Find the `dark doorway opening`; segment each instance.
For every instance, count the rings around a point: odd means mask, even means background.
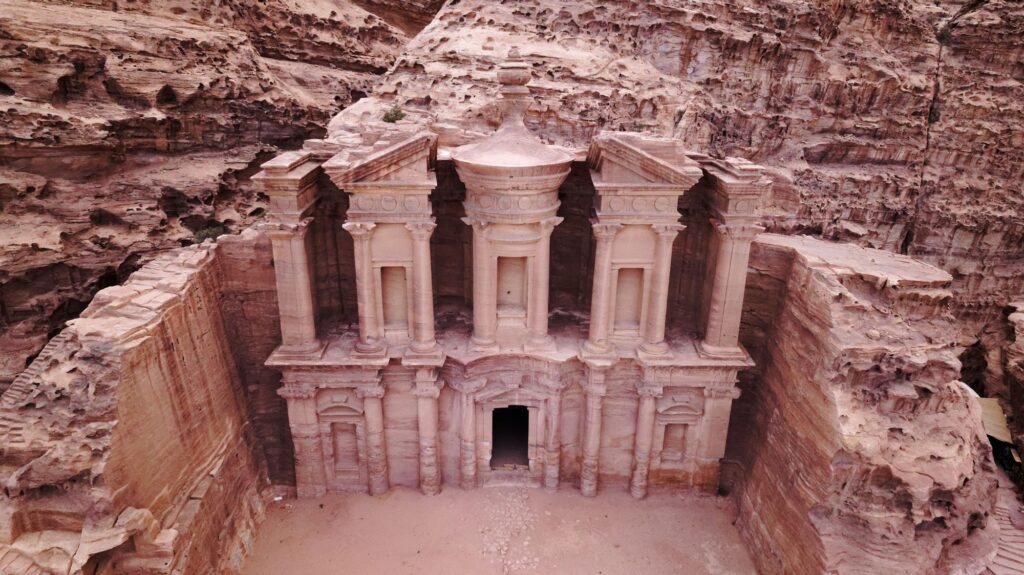
[[[493,410],[493,447],[491,459],[491,469],[528,467],[529,463],[528,447],[529,427],[529,415],[528,408],[524,406],[513,405],[505,408],[497,408]]]

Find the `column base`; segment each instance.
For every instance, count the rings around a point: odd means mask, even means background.
[[[742,360],[748,358],[746,353],[740,346],[717,346],[706,343],[703,339],[697,345],[697,350],[700,357],[707,359]]]
[[[598,358],[603,357],[614,357],[615,353],[615,346],[608,342],[602,343],[596,343],[588,339],[581,345],[581,354],[590,357]]]
[[[374,359],[386,357],[387,347],[385,341],[378,341],[371,343],[357,342],[354,347],[353,353],[353,357],[363,359]]]
[[[636,499],[642,499],[646,497],[647,491],[648,475],[649,471],[646,465],[642,466],[638,465],[637,466],[632,475],[630,485],[630,494]]]
[[[648,357],[655,356],[664,356],[670,352],[670,346],[664,341],[655,343],[643,342],[637,349],[638,356],[641,352]]]
[[[674,358],[667,345],[663,343],[664,349],[659,347],[655,347],[653,352],[644,344],[636,348],[636,358],[643,363],[654,363],[670,361]]]
[[[529,352],[536,352],[553,351],[556,347],[554,340],[549,334],[542,337],[537,337],[531,336],[524,344],[524,351]]]
[[[439,346],[435,344],[433,348],[426,351],[419,351],[410,346],[406,351],[402,359],[403,365],[418,366],[436,366],[441,365],[444,361],[445,355]]]
[[[317,339],[303,344],[283,345],[279,346],[274,352],[275,359],[319,359],[323,354],[326,348],[326,343]]]
[[[471,351],[482,353],[497,353],[499,350],[499,346],[496,341],[479,339],[474,336],[471,340]]]

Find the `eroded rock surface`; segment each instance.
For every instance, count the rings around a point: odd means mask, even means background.
[[[739,488],[740,524],[763,573],[979,573],[994,553],[999,531],[989,518],[997,489],[989,447],[980,424],[980,409],[958,377],[959,363],[955,354],[956,330],[947,309],[951,276],[935,268],[891,253],[810,239],[765,235],[755,243],[748,294],[759,302],[744,316],[744,341],[758,359],[758,368],[740,380],[744,391],[733,413],[728,454],[742,468]]]
[[[463,0],[449,3],[410,44],[371,99],[335,119],[330,132],[344,138],[349,127],[377,118],[396,103],[414,120],[433,124],[441,146],[453,147],[498,125],[494,72],[510,46],[517,46],[534,67],[535,102],[528,117],[531,128],[553,142],[582,148],[597,129],[644,129],[675,136],[693,148],[715,154],[740,156],[775,169],[776,185],[764,217],[771,231],[808,233],[916,256],[952,273],[956,314],[965,327],[961,346],[977,345],[986,360],[978,375],[994,394],[1002,393],[1001,350],[1006,340],[1001,308],[1024,288],[1024,266],[1019,248],[1023,234],[1021,182],[1024,170],[1024,5],[1004,0],[974,2],[885,0],[815,4],[786,1],[567,2]]]
[[[244,392],[220,308],[222,272],[210,244],[165,254],[137,271],[129,283],[101,291],[87,310],[48,344],[29,368],[17,377],[0,399],[0,479],[5,487],[0,500],[0,571],[16,573],[123,573],[128,574],[234,572],[240,567],[263,511],[266,470],[247,416]]]
[[[247,181],[256,166],[278,147],[292,146],[321,131],[333,113],[362,97],[408,39],[402,31],[351,3],[286,2],[282,1],[212,3],[184,0],[167,2],[43,1],[7,0],[0,11],[0,196],[0,386],[6,386],[68,318],[78,315],[98,289],[121,282],[144,261],[163,250],[247,225],[263,213],[264,201]]]

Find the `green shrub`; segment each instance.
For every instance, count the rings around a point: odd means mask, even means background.
[[[194,233],[194,239],[195,243],[201,243],[207,239],[214,239],[229,232],[223,225],[214,226],[202,229]]]
[[[386,112],[383,117],[383,122],[394,123],[406,117],[406,115],[398,105],[395,105]]]

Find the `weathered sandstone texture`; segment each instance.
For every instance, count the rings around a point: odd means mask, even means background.
[[[130,574],[231,572],[240,567],[262,513],[266,473],[247,414],[241,382],[219,302],[222,280],[212,245],[207,244],[169,253],[142,267],[126,285],[104,289],[87,309],[52,341],[0,398],[0,475],[5,489],[0,499],[0,571],[7,573],[107,573]]]
[[[100,0],[46,1],[4,0],[0,9],[0,389],[6,386],[66,321],[81,312],[98,289],[122,282],[129,273],[160,252],[218,233],[240,229],[262,215],[266,203],[247,180],[257,164],[279,147],[289,147],[320,133],[330,116],[364,95],[378,75],[389,67],[406,37],[403,32],[349,2],[206,2],[194,0],[112,2]]]
[[[798,237],[763,235],[753,247],[747,300],[755,302],[745,315],[743,340],[754,353],[758,367],[741,379],[742,395],[733,414],[727,457],[737,464],[741,528],[763,573],[978,573],[987,563],[999,534],[988,518],[994,502],[996,481],[977,406],[958,377],[959,364],[955,354],[956,329],[948,312],[950,275],[901,255]]]
[[[736,155],[774,169],[775,187],[763,215],[769,231],[808,233],[916,256],[953,274],[954,312],[965,327],[960,343],[985,360],[966,365],[990,394],[1004,395],[1001,355],[1007,332],[1001,308],[1023,290],[1021,184],[1024,172],[1024,4],[1009,1],[885,0],[810,3],[787,1],[564,2],[463,0],[446,4],[430,26],[413,39],[372,96],[333,121],[333,133],[378,117],[391,105],[400,105],[413,119],[434,125],[441,148],[463,144],[471,135],[492,131],[498,120],[494,87],[486,81],[509,46],[518,46],[534,68],[535,101],[526,115],[529,126],[549,141],[584,148],[596,129],[641,129],[675,136],[691,148],[722,156]]]

